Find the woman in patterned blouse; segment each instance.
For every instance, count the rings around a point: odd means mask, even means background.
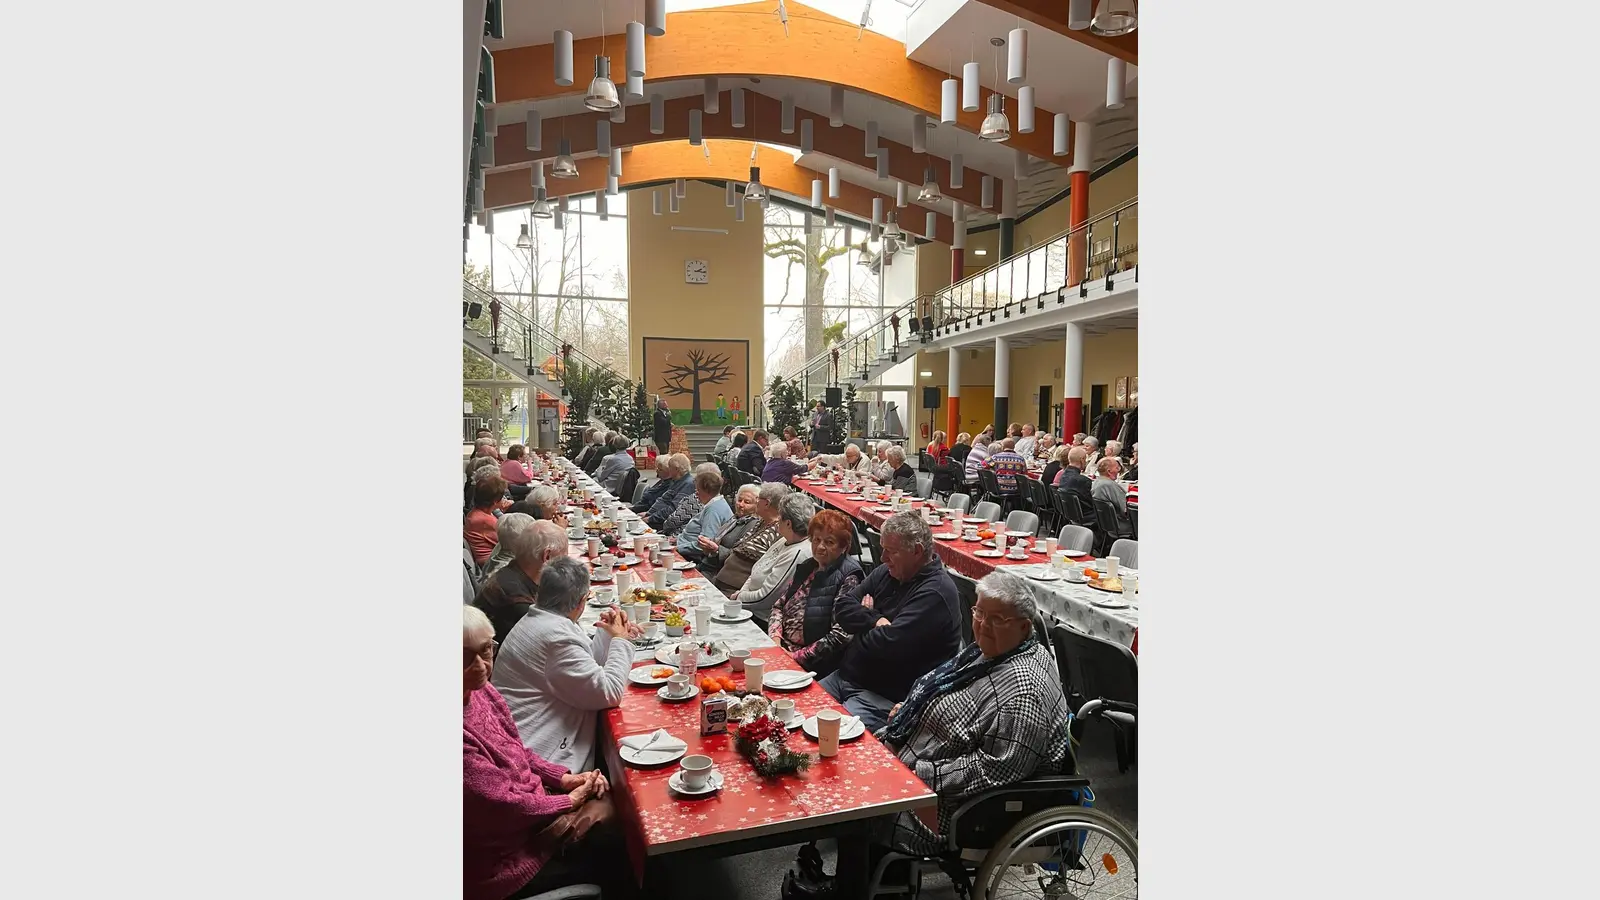
[[[813,516],[807,530],[813,557],[800,563],[774,603],[769,622],[769,635],[804,669],[824,675],[833,671],[852,636],[834,621],[833,611],[835,597],[849,595],[863,579],[863,572],[857,560],[846,555],[851,545],[852,526],[848,518],[835,510],[823,510]]]

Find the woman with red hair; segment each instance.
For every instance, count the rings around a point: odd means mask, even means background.
[[[803,667],[820,675],[831,674],[851,637],[835,620],[833,616],[834,598],[851,593],[865,576],[858,561],[847,555],[852,543],[853,526],[846,516],[835,510],[822,510],[813,516],[807,529],[813,555],[797,566],[793,575],[780,591],[769,618],[769,635]]]

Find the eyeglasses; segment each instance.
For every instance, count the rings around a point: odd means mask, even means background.
[[[1020,617],[1010,616],[1004,616],[985,614],[979,607],[975,606],[972,609],[972,616],[975,626],[980,626],[987,622],[992,624],[996,627],[1004,627],[1022,620]]]
[[[481,648],[477,650],[469,648],[464,648],[464,668],[471,667],[475,659],[480,658],[487,662],[492,661],[498,646],[498,641],[491,640]]]

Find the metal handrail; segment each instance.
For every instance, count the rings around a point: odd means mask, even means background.
[[[523,315],[517,309],[500,302],[501,329],[511,326],[514,338],[519,331],[525,348],[531,350],[526,360],[528,365],[543,368],[533,358],[531,351],[533,346],[547,347],[551,349],[550,355],[562,359],[561,348],[566,345],[565,341],[536,322]],[[492,293],[464,279],[463,283],[464,297],[468,302],[479,301],[487,311],[498,298]],[[571,356],[590,369],[611,369],[611,367],[594,359],[574,345],[571,349]],[[503,343],[499,333],[487,333],[494,346],[511,346]],[[559,382],[563,373],[559,368],[553,373],[545,372]],[[619,378],[626,380],[626,376],[621,373],[616,373]]]

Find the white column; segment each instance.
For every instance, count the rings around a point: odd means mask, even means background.
[[[947,396],[954,398],[959,398],[961,373],[960,358],[961,348],[953,346],[948,349],[949,360],[948,365],[948,382]],[[954,435],[949,436],[953,441]]]
[[[1063,372],[1063,421],[1062,426],[1063,436],[1069,440],[1081,424],[1082,407],[1083,329],[1079,323],[1068,323],[1066,330]]]

